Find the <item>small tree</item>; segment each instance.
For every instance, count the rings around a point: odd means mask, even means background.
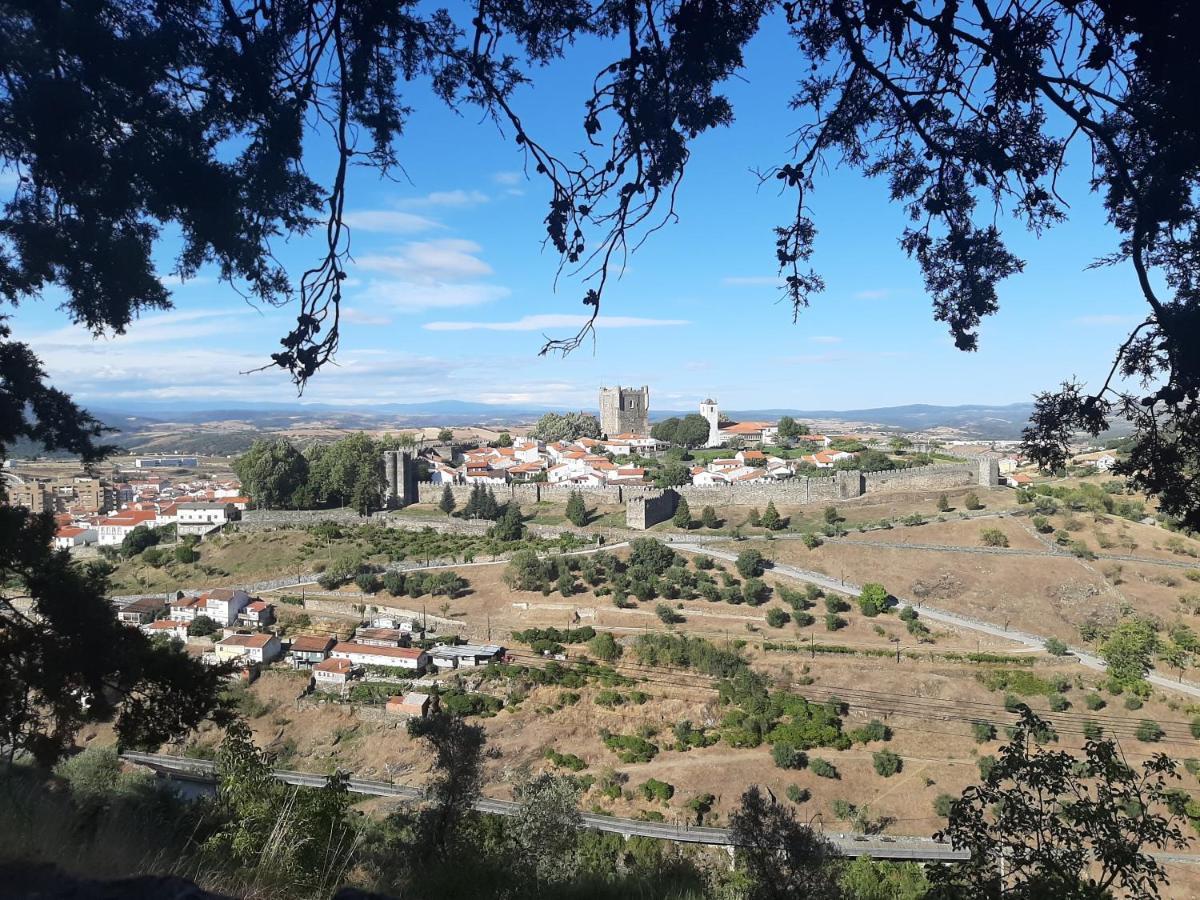
[[[972,491],[966,494],[964,498],[964,505],[966,509],[974,511],[984,508],[976,492]]]
[[[686,530],[690,529],[692,525],[692,520],[689,506],[686,498],[681,496],[678,501],[677,507],[672,520],[674,525],[678,528]]]
[[[861,592],[857,599],[858,604],[863,614],[869,617],[874,617],[887,610],[891,598],[888,592],[880,583],[868,583],[863,585]]]
[[[790,615],[783,610],[777,607],[773,607],[766,612],[766,621],[769,626],[775,628],[783,628],[790,620]]]
[[[707,529],[717,529],[721,527],[721,523],[717,516],[713,507],[707,505],[702,509],[701,520],[702,526]]]
[[[456,506],[456,502],[450,484],[445,484],[438,506],[440,510],[449,516],[454,510]]]
[[[220,630],[218,625],[213,619],[206,615],[197,615],[191,623],[189,629],[189,635],[204,637],[212,635],[216,633]]]
[[[769,530],[773,531],[778,530],[783,527],[783,521],[774,504],[770,499],[760,519],[761,525]]]
[[[796,819],[794,812],[771,797],[766,797],[753,785],[742,796],[740,806],[730,815],[730,842],[736,848],[736,861],[747,883],[742,895],[749,900],[791,900],[804,897],[839,897],[836,866],[829,864],[836,854],[831,844]]]
[[[984,545],[990,547],[1007,548],[1009,545],[1009,540],[1002,530],[993,527],[981,530],[981,539]]]
[[[873,753],[873,766],[876,773],[884,777],[889,777],[901,771],[903,765],[901,757],[887,749]]]
[[[738,572],[745,578],[756,577],[762,575],[764,567],[764,558],[759,551],[752,549],[747,549],[738,554],[735,564]]]
[[[838,509],[834,506],[829,506],[824,509],[823,514],[824,521],[830,525],[838,523],[841,519]]]
[[[1069,650],[1068,646],[1062,641],[1056,638],[1051,637],[1046,640],[1044,645],[1047,652],[1055,656],[1065,656]]]
[[[772,759],[777,767],[785,769],[801,769],[807,764],[807,755],[790,743],[776,742],[772,747]]]
[[[941,512],[947,512],[951,510],[951,507],[947,493],[941,493],[938,498],[937,503],[937,509]]]
[[[437,435],[437,442],[443,444],[448,444],[452,443],[454,438],[452,429],[447,428],[441,428]]]
[[[187,544],[180,544],[174,548],[174,557],[176,561],[182,564],[191,564],[196,562],[199,558],[199,554],[195,549],[193,545]]]
[[[587,646],[592,655],[604,662],[612,662],[621,656],[622,649],[610,632],[600,632],[588,642]]]
[[[984,784],[968,788],[953,806],[947,827],[937,837],[971,853],[969,861],[931,870],[936,896],[980,896],[979,885],[991,885],[995,896],[1092,898],[1109,896],[1158,897],[1158,887],[1167,884],[1167,872],[1149,850],[1184,846],[1183,835],[1172,817],[1162,815],[1168,780],[1175,776],[1175,763],[1162,753],[1136,767],[1125,761],[1112,740],[1088,740],[1081,760],[1072,753],[1041,748],[1032,737],[1046,725],[1025,706],[1010,741],[996,758],[987,756],[979,761]],[[1131,797],[1139,799],[1136,810],[1125,802]]]
[[[514,500],[510,500],[505,506],[502,514],[497,522],[490,530],[490,535],[498,541],[509,542],[518,541],[523,537],[525,529],[523,518],[519,504]]]
[[[566,507],[566,516],[569,521],[577,527],[583,527],[588,524],[589,518],[584,497],[581,491],[573,490],[569,495]]]

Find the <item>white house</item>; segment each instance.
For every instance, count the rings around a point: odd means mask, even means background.
[[[504,648],[497,645],[480,645],[465,644],[461,645],[436,645],[428,654],[436,668],[449,669],[486,665],[490,662],[498,660],[503,656]]]
[[[108,546],[121,544],[125,537],[139,525],[154,527],[156,523],[157,512],[153,511],[133,510],[123,510],[111,516],[101,519],[96,529],[97,543],[102,546]]]
[[[382,627],[360,627],[355,630],[354,639],[355,643],[366,646],[381,647],[396,647],[407,646],[410,642],[410,632],[404,632],[396,628]]]
[[[246,607],[251,603],[251,599],[247,593],[240,589],[227,589],[222,588],[211,590],[199,598],[203,605],[198,613],[206,615],[220,625],[227,626],[233,625]]]
[[[283,650],[279,638],[272,634],[233,634],[217,642],[214,647],[214,653],[219,661],[224,662],[241,657],[249,661],[259,663],[267,663],[280,656]]]
[[[273,605],[261,600],[253,600],[244,607],[237,615],[238,622],[242,624],[260,628],[273,624],[275,620],[275,611]]]
[[[1110,454],[1105,454],[1095,459],[1094,463],[1097,471],[1109,471],[1118,461],[1114,455]]]
[[[315,664],[311,669],[314,687],[319,690],[331,690],[338,691],[343,690],[352,673],[353,665],[348,659],[338,658],[329,658]]]
[[[89,545],[97,542],[97,533],[95,529],[71,525],[59,526],[53,540],[53,545],[56,550],[70,549],[76,547]]]
[[[164,635],[171,639],[186,643],[189,631],[189,623],[168,619],[161,619],[142,626],[141,630],[149,636]]]
[[[199,598],[191,597],[183,597],[169,602],[168,606],[169,610],[168,616],[171,621],[188,623],[193,622],[198,614],[206,614],[203,603]]]
[[[228,508],[224,502],[185,502],[177,504],[177,516],[176,525],[178,534],[203,536],[223,526],[229,521]]]
[[[340,642],[334,646],[330,658],[347,660],[355,666],[363,666],[372,665],[399,668],[419,673],[424,671],[429,663],[428,654],[423,650],[415,648],[395,647],[374,647],[351,642]]]

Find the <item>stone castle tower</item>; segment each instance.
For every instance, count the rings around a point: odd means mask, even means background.
[[[649,400],[649,390],[647,385],[639,389],[619,387],[611,388],[601,387],[599,395],[599,401],[601,432],[609,436],[624,433],[648,434],[650,429],[648,420]]]
[[[710,398],[701,402],[699,409],[700,415],[708,421],[709,425],[709,435],[706,446],[711,447],[720,445],[719,426],[720,418],[718,404]]]

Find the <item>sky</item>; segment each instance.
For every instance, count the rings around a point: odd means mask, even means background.
[[[1086,160],[1077,160],[1061,186],[1071,203],[1071,221],[1037,238],[1012,219],[999,222],[1027,269],[1001,285],[1001,312],[984,322],[979,353],[957,352],[944,325],[934,321],[918,268],[897,246],[904,213],[888,202],[885,185],[835,168],[819,181],[811,206],[820,233],[812,263],[828,286],[796,320],[778,288],[772,227],[786,222],[793,201],[753,173],[786,161],[798,118],[786,105],[797,78],[786,37],[777,27],[754,38],[742,77],[727,85],[737,123],[698,139],[676,203],[677,220],[650,237],[606,290],[596,340],[566,357],[537,357],[544,336],[569,337],[583,319],[585,282],[557,274],[558,257],[542,244],[548,193],[511,138],[473,109],[451,112],[419,84],[407,87],[404,100],[415,109],[397,148],[404,174],[390,182],[360,168],[351,174],[347,206],[353,253],[345,295],[341,347],[336,363],[314,377],[301,398],[283,372],[246,373],[264,364],[294,320],[294,309],[256,308],[208,272],[181,284],[171,276],[174,243],[164,239],[158,257],[176,309],[142,316],[124,336],[95,340],[58,311],[53,294],[14,312],[14,337],[31,343],[56,384],[96,408],[132,408],[141,403],[217,407],[227,402],[322,403],[369,410],[372,404],[448,400],[595,409],[600,385],[650,385],[651,409],[689,409],[709,395],[726,408],[847,409],[917,403],[1018,403],[1072,375],[1093,383],[1102,378],[1122,337],[1142,316],[1142,303],[1128,267],[1087,269],[1114,245],[1097,200],[1085,192]],[[563,156],[583,145],[582,100],[603,56],[591,45],[543,72],[513,99],[531,134]],[[319,255],[318,243],[301,237],[278,247],[278,256],[296,277]],[[331,156],[314,136],[307,168],[317,177],[331,169]]]

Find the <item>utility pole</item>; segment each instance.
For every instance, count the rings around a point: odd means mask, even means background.
[[[810,632],[810,650],[811,658],[815,659],[815,636],[813,632]]]

